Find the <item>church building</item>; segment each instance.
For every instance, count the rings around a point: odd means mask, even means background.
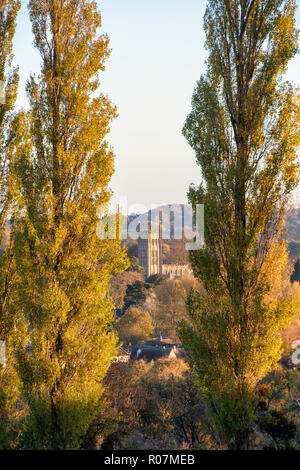
[[[148,229],[148,235],[146,239],[140,237],[138,240],[138,257],[140,266],[144,268],[147,278],[155,274],[161,274],[173,279],[188,277],[193,277],[193,273],[188,265],[172,265],[162,263],[162,235],[161,224],[159,230],[159,234],[151,232],[151,229]]]

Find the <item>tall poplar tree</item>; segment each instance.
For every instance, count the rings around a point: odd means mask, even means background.
[[[18,361],[24,396],[30,409],[24,432],[25,447],[33,449],[77,449],[97,410],[103,389],[101,384],[116,350],[118,339],[111,326],[114,318],[114,307],[108,293],[108,283],[113,274],[127,268],[127,259],[118,240],[100,240],[96,234],[98,206],[107,203],[110,198],[109,182],[113,172],[114,154],[105,139],[111,121],[116,115],[116,110],[107,97],[98,93],[99,75],[109,54],[107,35],[100,35],[101,18],[94,0],[30,0],[29,7],[36,47],[40,53],[43,62],[39,78],[31,77],[27,85],[30,108],[28,119],[30,130],[28,139],[24,139],[24,149],[16,167],[26,212],[16,239],[16,252],[20,278],[19,302],[29,326],[29,351],[19,348]]]
[[[0,339],[5,345],[2,359],[5,359],[5,364],[0,365],[0,448],[8,448],[12,426],[12,419],[15,409],[15,405],[18,395],[17,381],[14,368],[13,340],[15,331],[15,311],[12,307],[12,295],[15,284],[15,266],[12,245],[12,238],[9,234],[8,225],[8,220],[12,213],[12,207],[15,201],[11,167],[13,152],[12,138],[14,126],[14,107],[16,99],[19,78],[17,69],[12,67],[12,46],[16,25],[17,14],[20,7],[20,0],[2,0],[0,6],[0,246]]]
[[[281,351],[280,330],[296,312],[294,302],[281,299],[275,293],[276,284],[280,281],[287,260],[286,247],[281,235],[289,195],[298,183],[297,148],[299,144],[299,104],[296,91],[291,84],[283,81],[288,62],[297,52],[298,36],[295,26],[295,0],[209,0],[205,16],[206,45],[209,53],[206,74],[201,77],[193,95],[192,110],[187,119],[183,132],[196,154],[203,181],[198,187],[192,185],[188,195],[192,204],[205,203],[205,248],[190,253],[190,257],[195,275],[202,283],[205,290],[201,295],[193,290],[188,299],[189,323],[181,322],[179,333],[198,378],[198,384],[206,401],[208,413],[222,440],[230,449],[248,448],[258,398],[256,388],[258,382],[279,360]]]

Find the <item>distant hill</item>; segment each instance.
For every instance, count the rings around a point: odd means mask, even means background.
[[[286,230],[286,236],[288,241],[289,257],[294,260],[298,258],[300,259],[300,207],[292,210],[287,219]],[[163,262],[169,264],[176,264],[174,263],[182,264],[186,263],[188,258],[185,248],[185,241],[172,239],[163,241]],[[127,243],[129,256],[137,256],[137,241],[133,240],[128,240]],[[129,221],[131,221],[140,215],[132,213],[129,217]],[[178,205],[174,204],[174,207],[185,207],[182,205]],[[171,220],[171,228],[175,222]]]

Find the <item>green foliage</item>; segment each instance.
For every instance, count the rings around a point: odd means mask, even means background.
[[[287,450],[291,449],[290,444],[291,439],[295,438],[297,431],[297,427],[294,422],[289,420],[281,411],[272,410],[265,416],[261,419],[259,423],[261,430],[265,432],[271,436],[276,446],[276,450]]]
[[[153,285],[155,287],[162,283],[165,279],[165,276],[160,274],[154,274],[147,279],[147,283]]]
[[[146,283],[142,281],[137,281],[133,283],[134,284],[128,286],[126,290],[126,294],[124,298],[124,308],[126,311],[129,307],[134,306],[140,306],[145,302],[147,297],[149,293],[148,290],[150,286]]]
[[[165,360],[148,363],[141,361],[134,361],[127,363],[113,363],[106,378],[107,393],[115,414],[118,418],[118,427],[105,439],[102,449],[110,450],[117,449],[162,449],[216,449],[216,443],[208,428],[201,398],[192,378],[186,362],[180,360]]]
[[[17,402],[20,396],[20,381],[16,371],[14,353],[16,342],[15,334],[14,336],[10,330],[10,334],[6,336],[6,352],[7,358],[6,367],[4,368],[0,365],[0,450],[8,450],[16,448],[20,445],[19,438],[19,421],[21,412],[17,408]],[[19,330],[23,330],[21,326]]]
[[[29,332],[30,355],[20,343],[17,353],[18,369],[22,383],[22,394],[30,411],[24,425],[24,446],[28,449],[78,449],[94,418],[103,392],[102,381],[116,352],[118,339],[111,326],[114,320],[114,306],[108,294],[110,277],[128,267],[125,251],[121,249],[119,240],[100,240],[96,234],[98,206],[108,203],[110,196],[108,185],[113,171],[114,154],[105,139],[111,121],[116,115],[115,108],[106,96],[97,93],[99,83],[98,76],[109,54],[107,35],[99,36],[98,31],[101,25],[101,19],[94,1],[52,1],[30,0],[29,7],[36,47],[43,58],[40,78],[31,77],[27,85],[30,108],[28,115],[19,117],[24,133],[15,167],[18,179],[21,201],[24,208],[15,239],[15,250],[20,281],[18,288],[18,305],[31,327]]]
[[[258,388],[260,398],[260,402],[256,412],[257,416],[257,421],[259,432],[264,434],[264,441],[260,443],[260,448],[282,450],[295,450],[299,448],[299,427],[300,423],[299,414],[299,394],[300,376],[299,372],[296,368],[290,369],[280,366],[268,374]]]
[[[128,270],[137,272],[141,274],[145,275],[145,270],[139,264],[138,258],[134,257],[136,256],[131,256],[133,257],[130,257],[130,268],[129,266]]]
[[[6,0],[1,2],[0,21],[0,81],[4,82],[5,102],[0,104],[0,242],[1,246],[0,253],[0,340],[5,341],[6,349],[6,368],[0,367],[0,449],[7,449],[13,446],[15,421],[15,406],[19,391],[19,382],[14,365],[14,342],[16,335],[15,327],[17,320],[22,331],[20,320],[14,307],[12,298],[15,288],[15,265],[12,237],[8,228],[8,218],[13,216],[15,209],[15,195],[13,175],[11,171],[14,155],[14,147],[13,142],[16,131],[14,124],[14,107],[16,99],[19,79],[18,70],[12,68],[12,46],[16,25],[17,14],[20,7],[20,0]]]
[[[289,255],[291,259],[296,259],[300,257],[300,241],[299,243],[300,235],[300,211],[299,206],[291,210],[287,218],[286,226],[288,243],[288,247]]]
[[[13,58],[12,49],[13,38],[15,33],[17,13],[20,7],[20,0],[6,0],[1,4],[0,19],[0,81],[4,83],[4,99],[4,103],[0,103],[0,231],[1,243],[7,222],[8,212],[12,202],[13,191],[12,182],[12,176],[10,172],[10,168],[13,150],[11,143],[12,122],[14,117],[13,112],[16,99],[19,79],[18,70],[11,67]]]
[[[247,448],[255,420],[255,410],[258,399],[255,388],[257,383],[280,359],[281,349],[280,331],[297,312],[295,303],[281,299],[275,288],[282,278],[287,259],[285,244],[280,237],[289,194],[298,184],[297,150],[299,143],[299,117],[300,109],[297,91],[289,84],[281,81],[290,59],[297,53],[298,36],[295,26],[295,0],[209,0],[205,17],[205,28],[209,53],[207,72],[199,81],[193,95],[192,109],[184,127],[184,134],[194,151],[202,173],[203,183],[199,187],[191,186],[188,197],[192,204],[205,204],[205,248],[191,253],[190,259],[196,277],[202,282],[203,292],[192,291],[188,299],[189,324],[183,321],[178,332],[197,375],[197,382],[205,397],[212,424],[227,447],[235,449]]]
[[[136,344],[144,340],[150,339],[154,332],[154,328],[152,324],[152,320],[150,314],[135,307],[130,307],[132,308],[127,309],[124,315],[120,319],[117,324],[117,329],[120,340],[127,344],[131,343]]]

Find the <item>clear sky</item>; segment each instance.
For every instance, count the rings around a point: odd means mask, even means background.
[[[205,70],[205,61],[207,54],[204,48],[203,16],[206,4],[205,0],[98,0],[99,8],[102,14],[103,32],[107,32],[111,41],[112,53],[104,73],[101,78],[103,92],[108,94],[118,108],[119,118],[114,122],[108,139],[114,148],[116,155],[116,170],[111,185],[116,197],[127,196],[129,204],[144,204],[185,203],[187,190],[191,182],[198,183],[200,179],[200,169],[196,166],[194,155],[181,133],[182,126],[190,109],[191,98],[196,82]],[[22,0],[22,9],[19,15],[18,25],[15,40],[15,61],[20,67],[21,82],[19,93],[18,106],[26,106],[25,83],[30,73],[38,73],[40,66],[39,56],[32,44],[33,38],[27,8],[27,0]],[[300,54],[290,64],[287,78],[296,83],[300,83]],[[297,25],[300,29],[300,11],[297,10]]]

